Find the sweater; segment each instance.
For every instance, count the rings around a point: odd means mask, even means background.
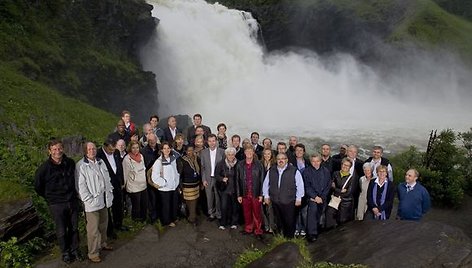
[[[54,204],[75,201],[77,196],[75,186],[75,164],[73,160],[64,155],[61,164],[55,164],[50,157],[41,165],[36,172],[35,179],[35,189],[38,194],[39,195],[45,198],[48,204]]]
[[[140,192],[146,189],[147,185],[146,175],[146,171],[143,157],[141,154],[141,162],[137,162],[131,158],[128,153],[123,160],[123,166],[124,182],[127,193],[135,193]]]
[[[162,156],[157,159],[153,165],[152,170],[152,180],[155,184],[159,185],[159,191],[174,191],[179,186],[180,180],[180,176],[177,170],[176,160],[174,156],[171,155],[170,162],[166,161]]]
[[[429,194],[425,187],[418,182],[416,184],[411,192],[407,192],[407,188],[406,183],[402,183],[398,185],[398,192],[399,202],[398,211],[398,215],[401,220],[410,220],[419,221],[425,213],[429,210],[431,203]]]

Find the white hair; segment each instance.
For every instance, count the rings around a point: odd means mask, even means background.
[[[229,148],[225,149],[225,155],[237,154],[236,153],[236,149],[233,147],[227,147]]]

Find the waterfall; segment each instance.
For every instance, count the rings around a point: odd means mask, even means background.
[[[149,2],[154,5],[153,15],[160,19],[155,35],[141,52],[143,68],[155,72],[159,90],[160,115],[202,113],[204,122],[214,130],[219,122],[225,122],[229,127],[229,132],[244,135],[253,130],[268,134],[272,133],[327,137],[349,136],[354,132],[360,135],[394,136],[415,135],[426,137],[429,128],[466,128],[470,121],[470,108],[457,92],[462,90],[460,82],[449,67],[437,70],[427,62],[420,64],[421,72],[417,75],[384,79],[371,68],[359,62],[349,55],[339,54],[325,59],[311,51],[276,52],[266,53],[257,40],[258,24],[249,13],[227,8],[219,4],[209,4],[202,0],[161,0]]]

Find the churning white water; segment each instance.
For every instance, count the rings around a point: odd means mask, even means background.
[[[348,136],[372,136],[373,142],[382,142],[382,138],[418,136],[425,140],[430,128],[451,128],[465,129],[470,123],[471,105],[464,105],[468,100],[460,97],[463,90],[453,68],[437,68],[426,62],[419,64],[422,70],[417,76],[407,72],[408,76],[385,79],[376,74],[375,70],[358,62],[349,55],[341,54],[322,61],[315,53],[307,52],[270,53],[266,54],[256,39],[258,28],[257,23],[249,13],[230,9],[218,4],[209,4],[202,0],[161,0],[149,2],[154,5],[153,16],[160,19],[155,36],[141,52],[143,68],[155,72],[159,90],[160,115],[202,113],[204,123],[215,129],[217,123],[224,122],[228,125],[230,134],[238,133],[245,137],[253,129],[264,134],[285,135],[290,133],[302,136],[315,136],[338,141]]]

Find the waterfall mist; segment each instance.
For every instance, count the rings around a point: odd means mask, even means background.
[[[226,122],[230,134],[237,133],[245,137],[250,131],[259,131],[264,134],[284,135],[315,136],[333,140],[352,135],[370,135],[377,142],[390,137],[420,136],[424,141],[430,128],[446,128],[465,129],[471,125],[470,116],[472,109],[471,84],[470,72],[458,65],[452,57],[448,62],[441,58],[431,59],[425,54],[406,55],[402,67],[389,70],[388,64],[380,71],[361,63],[346,53],[322,58],[311,51],[297,51],[266,53],[257,41],[258,23],[247,13],[230,9],[218,4],[211,5],[202,0],[162,0],[149,2],[154,5],[153,15],[160,19],[155,36],[141,51],[143,68],[156,73],[159,91],[160,115],[202,113],[204,122],[214,130],[219,122]]]

